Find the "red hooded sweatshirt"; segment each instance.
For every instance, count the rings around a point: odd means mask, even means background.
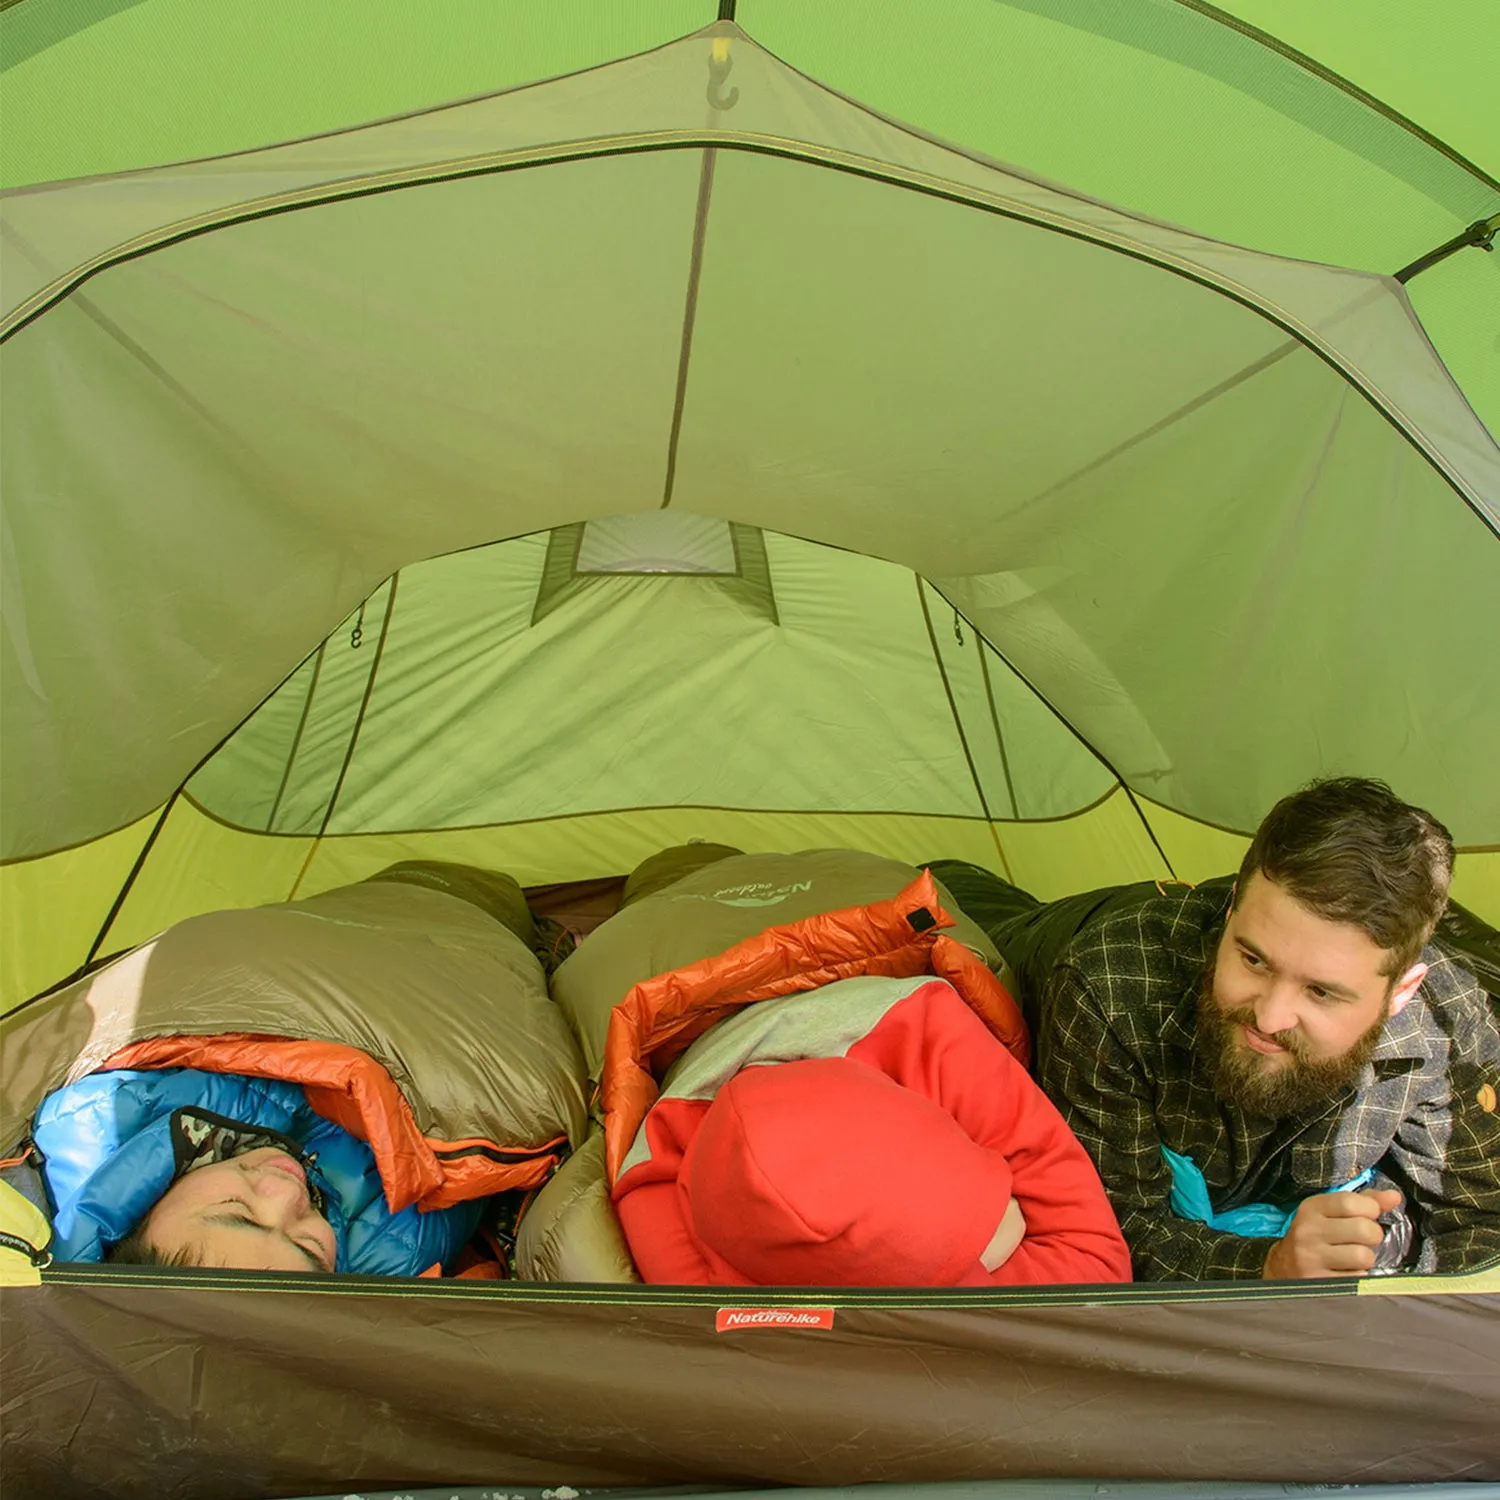
[[[613,1193],[628,1242],[645,1281],[676,1284],[965,1286],[1129,1281],[1130,1257],[1094,1168],[1050,1101],[949,985],[940,980],[865,977],[749,1007],[701,1039],[675,1067],[627,1157]],[[1026,1236],[1005,1264],[988,1273],[979,1262],[1013,1194],[1026,1218]]]

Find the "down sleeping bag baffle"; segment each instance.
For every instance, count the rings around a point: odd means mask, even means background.
[[[578,1050],[530,947],[530,919],[519,887],[508,876],[450,864],[398,866],[369,880],[293,903],[194,917],[0,1022],[0,1145],[23,1155],[29,1141],[40,1155],[59,1259],[104,1259],[150,1215],[148,1252],[162,1251],[157,1221],[241,1172],[255,1192],[286,1194],[308,1255],[234,1260],[189,1234],[207,1264],[419,1275],[451,1264],[494,1193],[538,1188],[585,1133],[584,1073]],[[279,1219],[275,1233],[299,1244]]]

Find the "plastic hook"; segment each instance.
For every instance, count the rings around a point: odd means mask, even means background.
[[[726,111],[734,107],[741,95],[737,86],[725,92],[724,85],[734,62],[726,51],[720,56],[717,47],[708,62],[710,79],[705,92],[710,106],[719,111]]]

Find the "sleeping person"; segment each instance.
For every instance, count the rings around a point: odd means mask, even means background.
[[[36,1170],[52,1224],[55,1259],[399,1275],[450,1273],[494,1194],[539,1187],[585,1130],[583,1062],[532,950],[530,920],[520,889],[509,877],[453,864],[398,865],[374,878],[294,903],[198,916],[0,1021],[0,1143]]]
[[[411,1204],[394,1213],[387,1204],[374,1152],[367,1143],[312,1110],[300,1084],[175,1067],[157,1070],[113,1069],[94,1073],[49,1095],[37,1114],[32,1135],[54,1206],[52,1254],[59,1259],[276,1270],[408,1275],[449,1271],[475,1229],[486,1200],[481,1197],[424,1213]]]
[[[1053,1105],[953,987],[941,978],[864,975],[742,1009],[695,1041],[672,1068],[622,1164],[612,1195],[634,1261],[648,1283],[846,1286],[992,1286],[1129,1281],[1130,1258],[1097,1172]]]

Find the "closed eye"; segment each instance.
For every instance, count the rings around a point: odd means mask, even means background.
[[[274,1233],[258,1221],[242,1199],[228,1198],[219,1202],[216,1207],[230,1210],[239,1209],[243,1212],[217,1213],[205,1219],[206,1223],[248,1228],[266,1233]],[[315,1239],[296,1240],[288,1236],[288,1242],[306,1257],[314,1270],[325,1273],[331,1272],[333,1268],[326,1259],[321,1244]]]
[[[315,1242],[306,1243],[299,1241],[294,1241],[295,1246],[306,1255],[317,1271],[325,1273],[331,1272],[333,1268],[325,1259],[322,1247]]]

